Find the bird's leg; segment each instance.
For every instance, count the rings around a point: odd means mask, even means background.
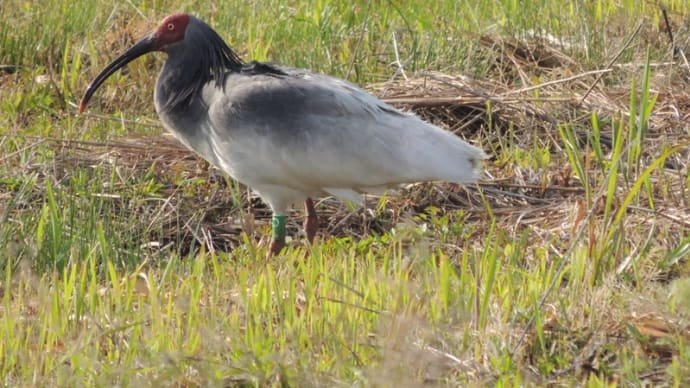
[[[274,214],[272,217],[272,239],[270,247],[270,253],[273,255],[277,255],[285,245],[286,233],[286,222],[287,216],[284,214]]]
[[[311,198],[307,198],[304,203],[305,207],[305,216],[304,227],[306,234],[307,239],[310,244],[312,244],[314,240],[316,233],[318,229],[318,220],[315,208],[313,202]]]

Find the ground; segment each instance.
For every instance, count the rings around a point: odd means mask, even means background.
[[[217,5],[208,9],[171,1],[125,5],[54,0],[45,8],[11,0],[0,3],[0,217],[0,292],[0,375],[5,385],[260,386],[533,386],[560,385],[615,386],[684,385],[690,382],[690,232],[690,7],[684,2],[548,2],[354,2],[260,2]],[[396,195],[367,196],[365,209],[327,198],[317,201],[321,230],[313,247],[303,240],[300,208],[289,214],[287,251],[267,259],[270,213],[258,197],[187,150],[162,130],[153,109],[152,90],[163,56],[143,57],[105,83],[84,115],[77,114],[76,104],[91,78],[172,10],[192,11],[212,25],[246,59],[270,60],[348,78],[387,102],[457,134],[489,153],[480,183],[464,187],[439,181],[403,187]]]

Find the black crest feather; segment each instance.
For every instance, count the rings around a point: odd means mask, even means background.
[[[172,109],[180,105],[189,105],[194,97],[198,96],[205,85],[212,81],[217,88],[224,88],[226,77],[233,72],[248,75],[267,74],[281,76],[287,75],[277,67],[272,65],[253,61],[248,64],[244,63],[239,57],[211,27],[197,18],[190,16],[190,23],[185,34],[184,42],[168,47],[169,61],[174,61],[181,59],[182,66],[174,73],[172,81],[177,85],[172,92],[164,105],[165,109]]]

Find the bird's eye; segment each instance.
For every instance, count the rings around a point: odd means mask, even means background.
[[[173,23],[169,23],[168,25],[167,23],[167,29],[170,31],[174,30],[175,26]]]

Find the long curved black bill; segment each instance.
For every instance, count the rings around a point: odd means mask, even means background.
[[[155,41],[152,34],[143,38],[128,50],[108,65],[88,86],[84,95],[81,100],[79,108],[79,112],[82,113],[90,99],[95,92],[106,79],[115,72],[137,58],[154,50],[154,43]]]

